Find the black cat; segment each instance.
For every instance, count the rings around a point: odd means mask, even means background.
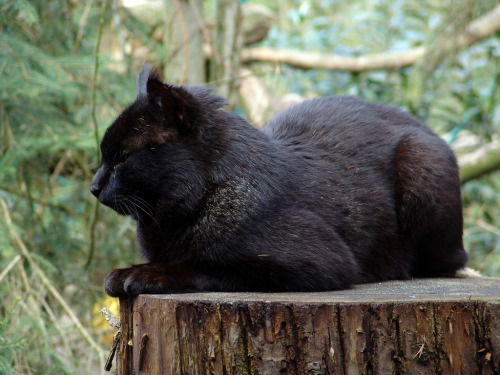
[[[107,130],[101,142],[102,164],[92,180],[91,192],[103,203],[123,215],[129,215],[137,221],[137,240],[148,263],[112,271],[105,280],[105,291],[112,296],[191,291],[320,291],[347,288],[353,284],[384,280],[449,275],[465,265],[467,258],[462,241],[462,210],[457,162],[450,148],[427,127],[401,110],[348,97],[335,97],[310,100],[282,112],[260,132],[234,113],[223,110],[224,100],[199,87],[179,87],[163,83],[147,64],[138,75],[136,101],[121,114]]]

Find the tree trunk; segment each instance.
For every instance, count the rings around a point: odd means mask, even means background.
[[[215,84],[215,92],[229,101],[229,104],[234,106],[235,81],[240,65],[240,52],[242,44],[241,23],[241,9],[239,1],[235,0],[216,0],[215,5],[216,25],[213,39],[214,43],[211,47],[213,54],[210,67],[210,82]]]
[[[204,72],[205,58],[203,52],[202,21],[198,14],[201,13],[202,4],[201,0],[164,0],[164,25],[165,29],[164,36],[164,43],[166,51],[166,55],[164,67],[164,75],[166,80],[171,83],[180,84],[201,84],[205,82],[206,78]]]
[[[209,293],[162,295],[142,295],[133,300],[121,300],[122,337],[117,362],[117,374],[390,374],[496,374],[500,372],[500,279],[473,278],[469,279],[433,279],[389,282],[361,285],[351,290],[319,293],[283,293],[271,294],[249,293]]]

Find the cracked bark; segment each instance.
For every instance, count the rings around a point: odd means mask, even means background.
[[[121,300],[122,341],[118,353],[117,374],[394,374],[496,374],[500,372],[500,279],[430,279],[361,285],[353,290],[323,293],[263,294],[253,293],[210,293],[166,295],[161,296],[141,295],[133,301]]]

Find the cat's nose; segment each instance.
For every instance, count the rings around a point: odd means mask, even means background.
[[[91,182],[90,192],[95,196],[98,198],[103,188],[106,184],[105,182],[107,177],[109,173],[107,168],[103,165],[98,169]]]
[[[98,197],[102,189],[99,185],[95,184],[92,184],[90,188],[91,193],[95,196]]]

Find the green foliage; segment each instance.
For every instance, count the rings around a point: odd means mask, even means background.
[[[470,181],[463,188],[465,212],[465,246],[469,253],[470,259],[469,265],[473,268],[481,270],[483,274],[498,277],[500,274],[500,230],[498,224],[500,221],[500,173],[495,173],[481,179]]]
[[[96,44],[101,4],[88,7],[90,3],[31,0],[1,1],[0,4],[0,148],[0,197],[8,212],[0,212],[0,273],[19,251],[19,244],[14,242],[4,216],[8,214],[12,218],[14,230],[18,233],[33,259],[57,289],[62,291],[80,319],[92,319],[88,314],[95,302],[103,297],[101,285],[105,270],[112,268],[109,255],[124,254],[121,262],[130,263],[134,258],[133,231],[128,220],[118,225],[119,218],[110,213],[102,213],[94,230],[98,252],[85,270],[90,247],[89,224],[94,203],[88,191],[90,179],[97,166],[96,149],[91,103]],[[84,349],[85,340],[30,266],[21,259],[4,277],[0,285],[0,316],[2,320],[0,339],[0,373],[56,373],[66,374],[93,373],[102,354]],[[96,88],[97,120],[101,134],[111,119],[134,95],[133,82],[125,75],[114,72],[111,58],[103,54]],[[116,236],[107,236],[110,226],[120,233]],[[74,360],[76,351],[86,355],[76,355],[86,366]],[[11,309],[15,304],[18,314],[12,314]],[[106,8],[106,20],[111,13]]]
[[[14,316],[14,310],[21,299],[17,298],[13,305],[9,309],[4,317],[0,321],[0,373],[8,375],[17,373],[8,359],[11,356],[18,350],[25,348],[26,344],[26,339],[15,335],[15,331],[9,330],[9,326]]]

